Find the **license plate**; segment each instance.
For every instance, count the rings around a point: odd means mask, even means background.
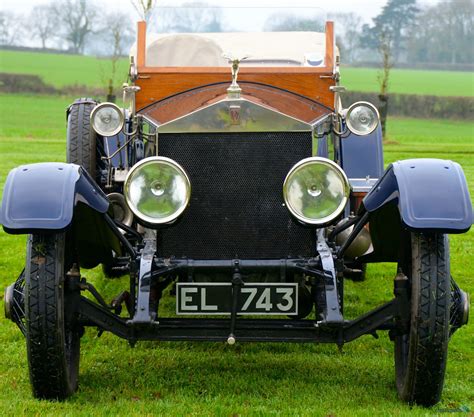
[[[298,283],[246,283],[241,289],[238,305],[238,313],[242,315],[298,315]],[[230,314],[232,306],[232,285],[228,283],[177,283],[176,311],[179,315],[203,315]]]

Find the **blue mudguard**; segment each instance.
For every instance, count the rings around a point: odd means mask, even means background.
[[[465,177],[461,167],[455,162],[436,159],[415,159],[396,162],[389,166],[382,177],[364,199],[361,210],[369,211],[369,228],[374,250],[358,259],[362,262],[398,262],[402,241],[403,229],[418,232],[453,233],[464,233],[471,227],[473,218],[472,207]]]
[[[51,230],[63,230],[72,223],[75,208],[78,203],[82,203],[99,213],[104,213],[108,210],[109,204],[108,199],[84,169],[77,165],[61,163],[40,163],[17,167],[10,172],[6,181],[0,215],[0,222],[7,233],[17,234]]]
[[[448,160],[430,159],[414,159],[395,162],[390,165],[381,179],[364,199],[363,204],[365,208],[370,214],[391,203],[397,205],[401,221],[406,228],[415,231],[430,231],[442,233],[462,233],[468,231],[472,225],[473,217],[472,206],[465,176],[459,164]]]

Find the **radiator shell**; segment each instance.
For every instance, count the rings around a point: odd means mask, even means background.
[[[194,259],[276,259],[301,256],[307,257],[315,255],[315,236],[313,231],[295,223],[284,204],[282,186],[287,173],[294,164],[312,153],[312,138],[310,132],[240,133],[205,133],[159,134],[159,155],[174,159],[185,169],[190,178],[192,189],[190,205],[178,223],[159,232],[158,245],[159,255],[165,257],[186,257]]]

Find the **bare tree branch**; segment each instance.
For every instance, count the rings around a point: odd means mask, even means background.
[[[70,43],[70,50],[75,53],[83,53],[89,35],[93,33],[97,21],[98,13],[96,8],[92,3],[85,0],[56,0],[51,6],[59,22],[62,26],[66,40]]]
[[[148,23],[150,22],[153,12],[154,9],[157,3],[157,0],[130,0],[130,2],[142,20],[143,20]]]
[[[24,25],[23,18],[19,15],[12,12],[6,11],[0,11],[0,45],[8,45],[8,46],[20,44],[24,35]]]
[[[38,5],[33,8],[31,13],[29,17],[29,25],[31,29],[31,34],[41,40],[42,48],[45,49],[47,41],[51,39],[55,36],[56,32],[56,28],[57,24],[55,11],[51,6],[47,5]]]
[[[355,62],[360,48],[360,43],[361,29],[363,21],[362,17],[355,13],[351,12],[340,12],[336,13],[332,13],[328,15],[329,20],[334,20],[336,33],[336,42],[340,50],[344,63],[350,63]]]
[[[120,80],[119,67],[119,61],[124,56],[126,47],[129,46],[132,40],[132,27],[128,15],[118,12],[117,12],[106,15],[103,23],[104,29],[101,31],[107,44],[112,46],[110,57],[110,70],[106,74],[104,70],[101,75],[102,81],[107,87],[107,93],[110,100],[119,84],[123,81],[125,81],[126,74],[123,74],[124,78]]]
[[[191,2],[184,3],[178,8],[164,9],[160,16],[160,20],[156,23],[160,31],[167,32],[195,33],[202,32],[220,32],[222,29],[222,12],[221,8],[212,6],[205,2]]]
[[[382,61],[382,67],[377,76],[377,80],[380,88],[379,96],[380,104],[379,108],[381,120],[382,133],[384,138],[386,138],[386,123],[388,115],[388,107],[389,95],[388,97],[390,73],[393,66],[392,47],[392,40],[389,31],[384,31],[380,33],[379,47],[379,51]]]

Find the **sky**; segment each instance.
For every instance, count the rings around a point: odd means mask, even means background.
[[[326,12],[354,12],[362,16],[365,22],[370,22],[372,18],[379,14],[387,0],[285,0],[204,0],[208,3],[220,6],[238,6],[238,7],[258,4],[260,5],[272,7],[276,6],[281,7],[302,7],[307,6],[323,8]],[[47,0],[0,0],[0,9],[23,13],[27,14],[35,5],[49,3]],[[109,11],[120,9],[136,15],[133,8],[128,0],[87,0],[103,5]],[[183,2],[181,1],[158,0],[158,4],[175,5]],[[440,0],[424,0],[418,2],[431,5],[438,3]]]

